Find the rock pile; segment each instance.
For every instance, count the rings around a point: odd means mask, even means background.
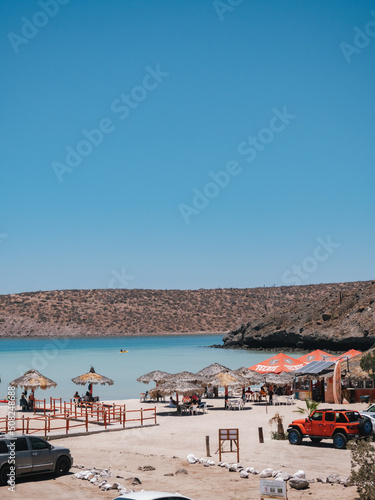
[[[94,468],[87,470],[83,470],[73,475],[74,479],[86,480],[103,491],[113,490],[117,490],[121,496],[126,493],[131,493],[135,490],[128,489],[123,485],[117,482],[113,482],[111,485],[107,480],[111,477],[111,472],[107,469],[99,469]]]
[[[261,472],[253,467],[244,468],[241,464],[237,463],[219,462],[218,466],[226,469],[230,472],[239,472],[240,478],[248,479],[250,475],[259,475],[260,478],[270,478],[289,482],[290,487],[298,490],[303,489],[307,489],[311,483],[318,482],[336,484],[340,484],[344,486],[348,486],[348,478],[342,478],[337,474],[328,475],[326,478],[318,477],[315,479],[307,479],[304,470],[299,470],[293,474],[286,473],[279,470],[276,471],[271,468],[264,468]],[[204,466],[215,465],[215,462],[211,460],[197,457],[193,454],[188,454],[187,459],[188,463],[193,464],[197,463],[204,464]]]

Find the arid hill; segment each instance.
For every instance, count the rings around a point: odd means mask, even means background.
[[[338,288],[318,298],[297,303],[292,303],[285,308],[268,314],[244,324],[224,337],[224,347],[231,348],[247,348],[270,347],[274,348],[293,347],[310,350],[316,349],[347,350],[354,348],[364,350],[368,349],[375,344],[375,282],[363,282],[351,290],[343,290]]]
[[[356,293],[367,283],[354,282],[350,283],[244,289],[157,290],[127,289],[109,289],[75,290],[25,293],[0,296],[0,337],[126,335],[209,332],[225,333],[237,325],[254,320],[266,314],[288,310],[291,306],[308,308],[307,304],[327,300],[329,296],[338,298],[340,291],[345,295]]]

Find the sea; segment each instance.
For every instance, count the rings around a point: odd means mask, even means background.
[[[276,354],[281,351],[223,349],[210,347],[214,345],[222,345],[222,335],[193,335],[186,334],[162,336],[129,336],[115,337],[11,339],[0,339],[0,399],[6,398],[9,382],[21,376],[28,370],[33,368],[57,383],[57,387],[44,390],[38,389],[35,393],[35,399],[62,398],[69,401],[77,389],[80,395],[86,393],[87,387],[72,383],[72,378],[87,373],[93,366],[96,372],[113,380],[114,385],[94,385],[93,394],[99,396],[100,400],[139,399],[140,393],[155,386],[153,382],[147,385],[136,381],[137,377],[153,370],[160,370],[172,373],[183,371],[197,372],[204,367],[216,362],[233,369],[251,366]],[[299,357],[302,352],[288,352],[288,356]],[[17,400],[21,394],[23,389],[17,389]],[[121,349],[127,350],[127,353],[120,353]]]

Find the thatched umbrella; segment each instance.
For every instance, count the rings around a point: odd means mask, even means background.
[[[158,393],[162,395],[170,395],[174,393],[185,395],[191,395],[196,393],[200,395],[204,394],[204,387],[189,381],[180,379],[182,380],[170,380],[160,384],[159,386],[151,390],[150,393],[151,397],[156,397]]]
[[[292,374],[290,373],[283,372],[279,374],[271,373],[269,373],[262,375],[264,382],[277,386],[291,385],[293,382],[294,378]]]
[[[248,369],[247,367],[242,367],[232,372],[234,373],[241,376],[246,378],[248,380],[248,384],[251,385],[251,384],[258,385],[264,382],[264,376],[253,371]]]
[[[212,377],[217,374],[224,371],[231,371],[230,369],[218,363],[214,363],[197,372],[195,376],[200,377],[204,380],[208,377]]]
[[[32,369],[27,371],[24,375],[10,382],[10,386],[22,387],[26,390],[32,390],[33,393],[35,389],[39,388],[45,391],[47,388],[56,387],[57,383],[41,374],[36,369]]]
[[[76,384],[80,385],[84,385],[89,384],[90,388],[89,389],[92,397],[92,384],[99,384],[104,385],[106,384],[111,385],[115,384],[113,380],[109,378],[99,374],[95,372],[94,367],[91,367],[89,372],[71,379]]]
[[[217,374],[213,377],[209,379],[207,377],[207,381],[209,385],[220,386],[226,388],[232,386],[239,386],[244,387],[248,384],[248,380],[244,377],[235,373],[234,371],[222,371]]]
[[[170,374],[166,377],[164,381],[166,382],[173,381],[186,381],[196,383],[196,382],[200,382],[201,378],[202,377],[199,377],[195,374],[191,372],[186,371],[182,371],[174,374]]]
[[[170,373],[158,370],[154,370],[154,371],[149,372],[137,378],[137,381],[140,382],[147,384],[152,381],[156,382],[157,383],[165,381],[171,374]]]

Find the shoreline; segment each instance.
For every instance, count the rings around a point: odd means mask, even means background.
[[[120,334],[111,334],[95,333],[88,335],[52,335],[52,334],[48,336],[44,335],[26,335],[8,336],[0,336],[0,340],[13,340],[36,339],[43,339],[45,340],[61,338],[69,338],[86,339],[98,337],[105,338],[122,338],[145,337],[164,337],[175,336],[175,337],[188,335],[193,336],[209,336],[226,335],[229,331],[221,332],[201,332],[154,332],[150,333],[148,332]],[[212,345],[207,347],[213,347]]]

